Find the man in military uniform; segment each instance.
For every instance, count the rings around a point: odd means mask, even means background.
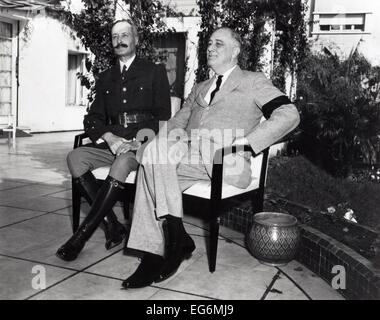
[[[85,131],[92,141],[91,145],[78,148],[68,153],[67,162],[75,184],[91,206],[91,210],[74,235],[57,251],[56,255],[63,260],[72,261],[76,258],[99,224],[105,232],[107,249],[121,243],[126,233],[124,226],[118,221],[112,209],[120,194],[125,187],[124,182],[130,172],[137,169],[136,152],[142,143],[135,137],[141,129],[153,130],[157,134],[159,126],[159,121],[169,120],[171,111],[169,85],[165,67],[136,57],[136,46],[138,42],[138,36],[136,27],[130,19],[117,21],[113,24],[111,33],[114,50],[119,59],[117,64],[101,74],[96,84],[96,94],[93,104],[84,119],[84,125]],[[110,172],[102,186],[98,186],[97,182],[91,171],[102,166],[111,166]]]

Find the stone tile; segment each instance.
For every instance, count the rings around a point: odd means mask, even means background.
[[[219,232],[220,236],[233,240],[235,242],[239,243],[240,245],[244,245],[245,236],[241,233],[234,230],[221,225],[219,229]]]
[[[0,178],[0,191],[2,191],[19,187],[24,186],[25,186],[25,183],[12,180],[4,180]]]
[[[217,262],[217,267],[219,263],[220,264],[238,267],[245,266],[250,266],[259,267],[261,266],[257,259],[254,258],[245,247],[242,247],[234,243],[228,242],[220,238],[218,243]]]
[[[37,197],[50,194],[57,192],[64,191],[65,189],[61,187],[57,186],[52,186],[41,184],[35,184],[31,185],[28,185],[19,187],[15,189],[4,191],[2,197],[7,198],[7,197],[16,195],[17,196],[22,196],[26,197],[31,198]]]
[[[27,197],[19,197],[15,196],[14,198],[8,199],[4,198],[0,199],[0,205],[9,206],[17,208],[29,209],[32,210],[46,212],[50,212],[65,208],[71,205],[71,201],[69,200],[46,197],[29,198]]]
[[[151,287],[133,290],[121,290],[121,280],[111,279],[89,274],[81,273],[65,281],[34,297],[33,300],[146,300],[155,294],[159,289]]]
[[[65,178],[63,178],[59,180],[50,180],[43,183],[46,185],[56,185],[60,186],[65,189],[68,190],[70,189],[71,191],[72,184],[71,180],[71,176],[69,175]]]
[[[15,228],[15,226],[11,226],[1,229],[0,230],[0,254],[15,256],[19,255],[22,252],[27,252],[38,246],[47,244],[56,239],[56,237],[54,234],[50,234],[34,232],[30,229]]]
[[[61,215],[48,214],[48,215],[20,223],[6,228],[0,229],[0,254],[3,254],[26,259],[77,269],[82,269],[123,248],[123,243],[111,250],[107,251],[104,246],[104,235],[102,230],[97,230],[91,239],[86,245],[82,252],[76,261],[70,262],[63,261],[56,257],[55,254],[58,248],[67,241],[72,234],[70,223],[66,217]]]
[[[206,228],[207,230],[207,225],[205,221],[199,218],[188,215],[185,215],[183,219],[184,223],[189,225],[193,225],[197,226],[201,228]]]
[[[19,193],[13,189],[11,190],[1,191],[0,196],[0,205],[16,205],[18,202],[27,201],[32,198],[28,195],[21,193]]]
[[[40,291],[32,288],[32,279],[38,274],[42,275],[42,273],[37,273],[33,268],[37,266],[45,268],[46,282],[46,288],[64,279],[75,272],[72,271],[36,263],[0,256],[0,272],[2,276],[0,278],[0,300],[18,300],[25,299]],[[35,271],[35,273],[31,272]]]
[[[48,194],[47,196],[55,198],[70,200],[70,202],[72,198],[72,194],[71,190],[64,190],[66,191],[55,192],[57,193]]]
[[[206,297],[202,297],[194,295],[178,292],[169,290],[161,289],[151,297],[147,300],[213,300],[211,299]]]
[[[205,231],[202,227],[195,226],[191,224],[184,222],[184,226],[188,234],[189,233],[191,235],[195,235],[203,237],[208,237],[209,233],[206,229]]]
[[[202,257],[190,265],[179,274],[173,277],[171,281],[168,278],[164,287],[174,290],[201,295],[216,299],[226,299],[256,300],[261,298],[270,282],[277,271],[275,268],[267,267],[257,267],[253,262],[252,266],[246,266],[237,267],[218,264],[215,273],[209,273],[207,261],[206,257]]]
[[[72,207],[70,206],[59,210],[57,210],[51,213],[62,215],[69,216],[73,215],[72,214]],[[84,201],[81,205],[81,217],[85,217],[88,213],[90,209],[89,205],[85,202]]]
[[[5,175],[2,176],[5,178],[15,180],[19,180],[26,183],[34,183],[38,182],[43,183],[49,181],[59,181],[66,180],[69,178],[68,174],[62,174],[47,170],[47,167],[38,168],[28,167],[21,164],[17,169],[17,164],[15,167],[6,171]]]
[[[140,263],[140,259],[141,255],[140,256],[136,255],[126,255],[121,251],[116,254],[100,262],[85,271],[87,272],[110,277],[121,279],[125,279],[131,275],[137,268]]]
[[[203,220],[199,218],[187,215],[183,218],[183,219],[186,230],[188,227],[192,227],[191,231],[192,230],[197,230],[198,227],[198,231],[195,234],[201,235],[208,236],[208,225],[205,220]],[[234,241],[240,244],[240,245],[244,245],[244,236],[243,234],[229,228],[220,225],[219,232],[220,237],[225,237]]]
[[[96,242],[92,241],[88,241],[76,260],[70,262],[64,261],[55,256],[55,254],[59,247],[69,239],[66,237],[53,241],[48,245],[45,246],[35,247],[32,252],[22,252],[18,255],[23,256],[29,256],[37,260],[42,260],[43,262],[51,264],[56,266],[60,266],[77,270],[82,270],[98,262],[103,259],[107,258],[116,252],[122,250],[122,244],[110,250],[106,250],[103,243]]]
[[[125,219],[124,218],[123,210],[121,207],[117,206],[116,205],[113,209],[113,210],[117,217],[120,222],[125,223],[126,223]],[[72,208],[71,206],[58,210],[54,211],[51,213],[68,216],[72,216]],[[87,216],[88,212],[89,214],[90,207],[87,202],[83,201],[81,205],[81,219]]]
[[[298,262],[294,260],[285,266],[279,268],[291,277],[294,281],[300,285],[302,289],[306,291],[309,296],[314,300],[344,300],[344,298],[326,282],[320,278],[314,273]]]
[[[309,300],[309,298],[287,278],[283,275],[280,275],[280,276],[275,282],[273,285],[271,290],[266,297],[265,300]]]
[[[25,209],[21,209],[9,207],[0,206],[0,227],[2,227],[15,223],[28,219],[41,215],[42,213],[38,211],[27,210]]]
[[[218,243],[217,262],[217,266],[219,263],[233,266],[252,265],[253,262],[258,267],[259,263],[249,252],[245,247],[229,241],[221,237],[220,236]],[[203,254],[207,254],[206,245],[208,245],[208,232],[195,226],[185,224],[185,227],[188,233],[192,235],[192,239],[195,241],[197,249],[195,250]]]
[[[51,214],[46,214],[35,218],[16,224],[12,227],[25,233],[37,233],[46,234],[57,237],[68,236],[72,234],[71,222],[69,218],[61,215]]]

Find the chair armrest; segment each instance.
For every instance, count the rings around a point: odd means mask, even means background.
[[[251,152],[254,156],[255,154],[255,153],[251,147],[250,145],[233,145],[231,146],[225,147],[217,150],[215,153],[213,161],[213,163],[220,162],[222,163],[223,165],[223,160],[224,156],[231,154],[234,154],[238,152],[245,151]]]
[[[89,137],[87,133],[81,133],[83,134],[79,134],[75,136],[74,140],[74,144],[73,149],[75,149],[83,145],[83,141],[84,139]]]
[[[231,154],[235,154],[242,151],[247,151],[252,153],[252,155],[257,156],[262,153],[263,155],[263,161],[261,170],[260,181],[260,187],[264,187],[266,175],[266,170],[269,154],[269,147],[265,149],[258,154],[254,152],[250,145],[234,145],[219,149],[215,153],[213,161],[212,175],[211,182],[211,199],[221,199],[222,193],[223,172],[224,156]]]

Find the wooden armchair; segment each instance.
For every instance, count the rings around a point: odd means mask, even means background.
[[[245,189],[236,188],[223,182],[223,162],[224,156],[241,151],[249,151],[254,154],[250,146],[246,145],[244,146],[235,146],[219,149],[214,156],[212,178],[210,182],[200,182],[195,184],[183,192],[184,197],[201,199],[206,202],[206,207],[208,212],[207,217],[210,229],[209,248],[209,271],[214,273],[216,266],[216,262],[218,242],[220,216],[223,212],[221,209],[224,200],[240,196],[246,193],[251,199],[255,213],[263,210],[263,203],[269,152],[269,147],[251,159],[252,181],[250,185]],[[124,215],[127,220],[129,217],[129,203],[134,200],[135,188],[136,171],[133,171],[126,179],[127,186],[121,200],[124,204]],[[73,230],[75,232],[79,226],[80,216],[81,196],[74,184],[72,184]],[[110,167],[103,167],[91,171],[100,182],[107,177]],[[81,146],[84,139],[88,137],[86,133],[75,135],[74,148]]]

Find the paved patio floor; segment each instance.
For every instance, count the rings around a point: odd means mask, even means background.
[[[9,147],[6,140],[0,138],[0,299],[127,299],[154,299],[189,300],[208,299],[275,300],[279,299],[292,300],[314,300],[318,299],[335,300],[343,299],[335,290],[305,267],[294,260],[284,267],[270,267],[259,263],[244,247],[244,235],[221,226],[216,273],[209,273],[208,268],[205,241],[208,234],[202,221],[190,216],[184,216],[185,227],[196,243],[197,248],[192,257],[183,263],[176,274],[164,282],[141,289],[133,290],[121,290],[121,282],[135,270],[139,263],[138,257],[124,254],[123,244],[109,251],[104,248],[104,235],[98,230],[88,243],[76,261],[68,263],[62,261],[55,256],[56,249],[66,241],[71,234],[71,182],[65,161],[65,156],[72,147],[75,132],[35,134],[31,137],[17,138],[17,146],[16,150]],[[116,211],[122,221],[121,208],[117,206]],[[83,216],[88,210],[88,206],[83,204]],[[45,273],[46,289],[42,277]]]

